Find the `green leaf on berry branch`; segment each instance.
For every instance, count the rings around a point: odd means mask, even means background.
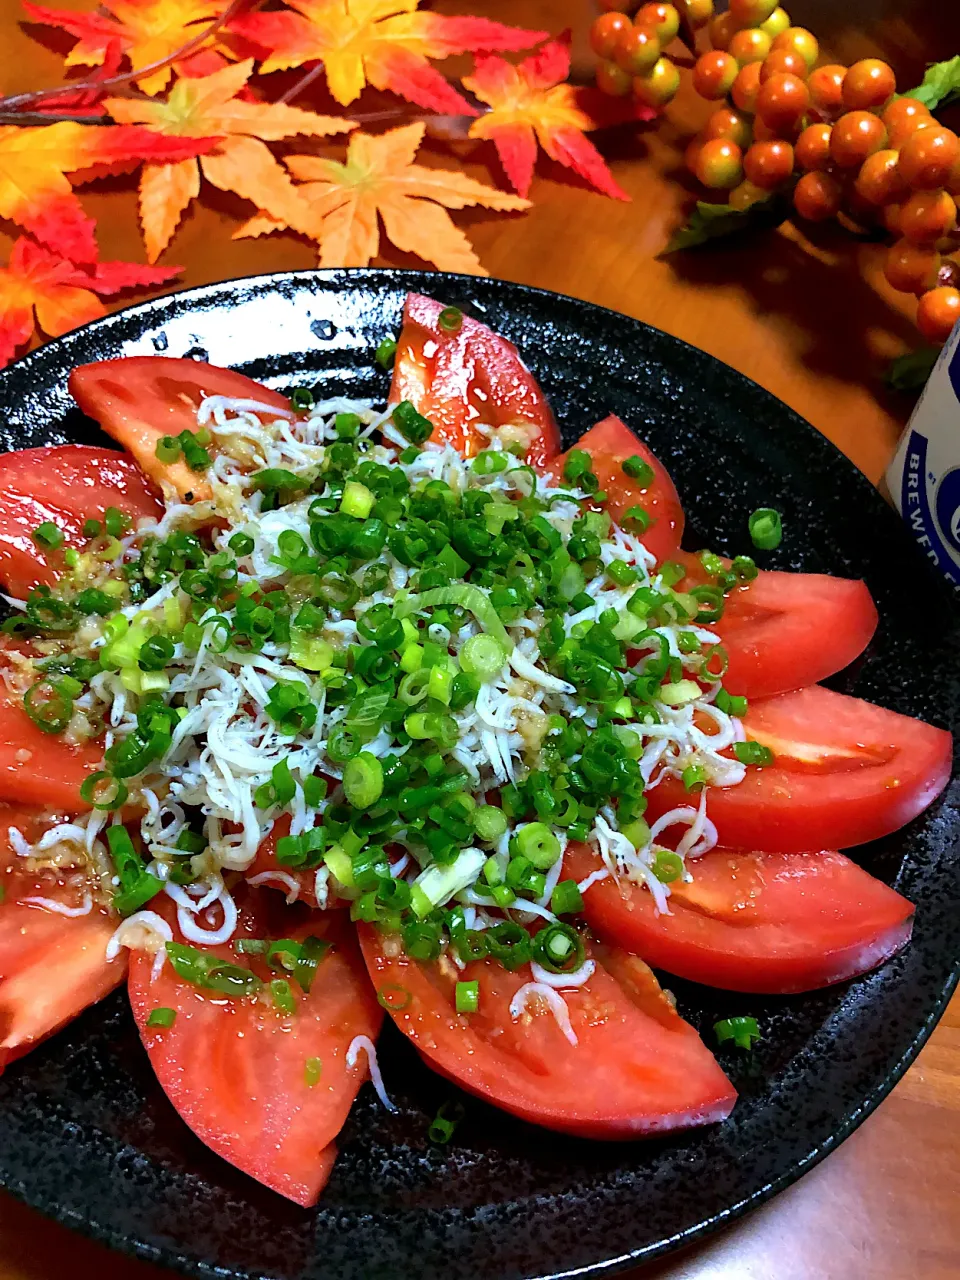
[[[946,105],[960,97],[960,54],[952,58],[929,66],[924,76],[922,84],[904,95],[920,101],[932,111],[938,107]]]
[[[754,204],[743,210],[731,209],[728,204],[720,204],[698,201],[687,223],[675,232],[668,244],[659,256],[702,245],[714,239],[726,237],[745,232],[754,232],[779,226],[788,217],[788,203],[782,196],[778,195]]]
[[[922,347],[915,351],[905,353],[892,361],[888,369],[885,379],[887,385],[898,391],[907,392],[919,392],[925,385],[941,350],[934,347]]]

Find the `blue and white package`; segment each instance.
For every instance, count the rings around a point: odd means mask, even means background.
[[[960,594],[960,327],[959,323],[942,350],[904,433],[895,456],[886,473],[890,494],[913,536],[926,555],[956,591]]]

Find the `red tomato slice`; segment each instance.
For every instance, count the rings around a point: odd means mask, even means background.
[[[456,333],[446,332],[438,321],[444,305],[422,295],[408,294],[404,310],[404,321],[397,348],[389,402],[408,400],[436,426],[432,438],[452,445],[469,457],[484,449],[488,441],[473,425],[478,422],[493,426],[526,425],[535,429],[527,449],[527,462],[539,467],[560,450],[560,435],[546,399],[513,344],[484,325],[465,315]]]
[[[653,523],[642,538],[643,543],[656,557],[658,563],[676,556],[684,526],[684,514],[677,491],[667,471],[643,442],[616,416],[610,415],[590,429],[573,448],[589,452],[602,490],[608,494],[605,509],[618,522],[629,507],[640,504],[653,519]],[[622,462],[636,454],[653,469],[653,481],[646,487],[628,477],[622,470]],[[552,461],[544,470],[560,487],[564,486],[563,470],[568,454],[563,454]]]
[[[266,1186],[303,1206],[315,1203],[330,1172],[335,1151],[332,1144],[368,1071],[365,1053],[351,1069],[344,1060],[353,1038],[361,1034],[375,1040],[383,1015],[370,988],[351,925],[342,913],[305,913],[287,909],[278,895],[249,892],[244,900],[236,936],[302,939],[311,933],[329,939],[334,946],[320,962],[309,995],[291,982],[298,1010],[287,1018],[259,999],[238,1000],[202,990],[179,978],[168,961],[155,982],[151,977],[153,957],[143,951],[131,954],[129,993],[138,1028],[161,1086],[182,1118],[211,1150]],[[230,945],[209,949],[226,960],[255,967],[264,978],[275,976],[255,957],[237,955]],[[173,1008],[178,1016],[169,1029],[147,1027],[150,1012],[157,1007]],[[305,1063],[312,1058],[322,1060],[319,1082],[307,1084]],[[172,922],[176,915],[162,901],[159,908]]]
[[[59,878],[53,871],[30,872],[11,846],[8,831],[13,826],[31,842],[64,817],[22,807],[2,806],[0,810],[0,884],[4,888],[0,907],[0,1067],[21,1056],[119,985],[127,972],[124,954],[108,963],[104,949],[119,922],[94,905],[88,914],[71,918],[27,900],[40,897],[72,909],[83,906],[84,881],[81,874],[64,872]]]
[[[62,736],[47,734],[37,727],[23,709],[21,702],[8,696],[0,698],[0,801],[53,806],[66,812],[77,813],[91,808],[80,798],[80,786],[88,776],[102,768],[103,746],[95,741],[73,747]]]
[[[722,682],[729,692],[750,697],[766,697],[814,684],[850,665],[870,643],[879,621],[876,609],[865,582],[817,574],[760,571],[756,579],[732,591],[726,598],[724,613],[719,621],[706,624],[720,639],[729,656],[729,666]],[[680,552],[678,557],[689,569],[680,591],[709,581],[698,556]]]
[[[83,411],[101,424],[104,430],[130,452],[150,478],[173,485],[184,500],[207,498],[211,492],[206,482],[183,461],[165,465],[156,458],[156,445],[161,436],[176,436],[183,430],[197,430],[196,412],[203,397],[217,395],[259,402],[270,417],[272,411],[291,412],[289,399],[236,372],[201,362],[157,356],[136,356],[94,363],[74,368],[69,377],[69,390]]]
[[[158,496],[134,460],[116,451],[79,445],[64,445],[22,450],[0,456],[0,581],[9,593],[24,599],[31,588],[39,584],[51,585],[63,568],[63,551],[43,552],[32,539],[32,532],[43,522],[52,521],[65,536],[65,545],[80,547],[88,541],[82,531],[86,518],[102,520],[107,507],[113,506],[136,519],[160,515],[163,508]]]
[[[743,723],[748,737],[768,746],[775,754],[774,764],[766,768],[749,767],[743,783],[727,788],[710,788],[706,810],[717,828],[720,845],[748,850],[761,847],[785,853],[859,845],[897,830],[928,807],[949,781],[952,761],[952,734],[929,724],[817,686],[751,703]],[[653,818],[690,799],[681,782],[670,777],[648,792],[648,817]]]
[[[617,1139],[721,1120],[729,1114],[736,1097],[734,1089],[693,1028],[683,1021],[658,987],[652,973],[633,958],[620,957],[619,962],[634,973],[634,981],[627,987],[610,975],[619,959],[606,957],[583,987],[562,992],[578,1045],[570,1044],[547,1008],[532,1006],[515,1022],[508,1007],[516,992],[532,979],[527,965],[512,974],[490,959],[471,963],[460,973],[449,963],[422,964],[410,959],[372,926],[360,925],[361,946],[373,983],[395,1006],[391,1015],[433,1069],[506,1111],[549,1128],[592,1138]],[[479,1011],[469,1015],[455,1012],[455,984],[459,980],[480,982]]]
[[[287,895],[292,890],[285,877],[290,877],[295,883],[298,893],[297,900],[314,908],[318,906],[315,892],[316,870],[301,870],[280,864],[277,859],[276,848],[278,840],[290,832],[290,815],[284,814],[278,818],[270,832],[260,843],[254,861],[244,873],[244,878],[256,887],[274,888]],[[338,899],[328,905],[338,905]],[[268,880],[261,877],[274,877]]]
[[[637,953],[655,967],[706,985],[754,993],[791,993],[817,989],[869,971],[903,948],[911,936],[914,906],[842,854],[832,851],[787,854],[716,849],[688,864],[694,881],[671,884],[670,915],[657,913],[652,895],[642,887],[610,878],[593,884],[584,894],[584,913],[590,926],[608,942]],[[601,866],[599,857],[584,845],[570,844],[565,853],[564,873],[580,881]]]

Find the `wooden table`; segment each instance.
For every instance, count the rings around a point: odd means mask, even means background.
[[[909,300],[888,290],[880,277],[882,247],[854,241],[831,226],[810,233],[771,233],[743,247],[712,249],[663,261],[656,259],[693,188],[682,170],[682,144],[707,113],[707,105],[685,92],[658,128],[616,131],[602,144],[632,204],[615,203],[590,193],[548,162],[540,164],[532,211],[523,217],[461,215],[490,274],[575,295],[627,313],[678,335],[738,368],[786,401],[840,446],[873,481],[879,480],[910,408],[910,401],[884,388],[880,377],[890,357],[917,344]],[[937,1280],[960,1276],[960,1002],[957,998],[908,1075],[884,1104],[843,1147],[778,1199],[699,1248],[634,1273],[634,1279],[670,1276],[671,1280]],[[796,0],[791,9],[841,61],[876,53],[891,60],[904,88],[920,81],[924,63],[960,51],[960,12],[946,0]],[[7,1197],[0,1197],[0,1280],[60,1280],[63,1276],[142,1280],[165,1273],[119,1257],[54,1225]],[[183,285],[315,264],[312,248],[292,237],[232,242],[228,237],[242,202],[219,196],[194,208],[164,260],[184,264]],[[59,82],[57,53],[25,36],[15,0],[0,0],[0,90],[10,92]],[[586,74],[590,59],[584,36],[592,13],[587,0],[489,0],[440,6],[450,11],[477,12],[532,27],[574,27],[577,70]],[[104,257],[142,259],[131,183],[114,179],[88,188],[87,207],[99,220]],[[464,147],[470,171],[485,177],[483,151]],[[393,253],[384,264],[420,265]]]

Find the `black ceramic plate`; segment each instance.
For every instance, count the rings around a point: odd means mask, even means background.
[[[384,1114],[366,1085],[341,1135],[339,1160],[318,1208],[302,1211],[212,1157],[180,1122],[152,1077],[121,992],[94,1009],[0,1078],[0,1183],[44,1211],[119,1248],[200,1276],[325,1280],[490,1280],[602,1274],[688,1242],[782,1189],[844,1139],[888,1092],[927,1038],[952,988],[958,944],[959,788],[957,784],[906,831],[857,852],[862,863],[918,904],[913,944],[878,972],[825,992],[779,999],[730,995],[671,980],[682,1010],[710,1041],[713,1020],[739,1012],[757,1016],[765,1037],[753,1055],[721,1055],[741,1095],[731,1120],[721,1126],[636,1144],[592,1144],[539,1131],[470,1099],[453,1145],[435,1149],[425,1138],[429,1120],[452,1089],[428,1072],[390,1026],[382,1038],[381,1063],[399,1114]],[[856,669],[840,676],[835,686],[947,727],[958,724],[960,631],[956,611],[891,512],[849,461],[784,405],[731,369],[657,330],[579,301],[496,281],[389,271],[295,273],[230,282],[169,297],[108,317],[37,351],[0,376],[1,445],[7,448],[99,437],[66,395],[66,376],[74,364],[126,354],[163,353],[231,365],[276,387],[316,383],[355,396],[384,397],[388,380],[372,361],[378,341],[397,331],[404,294],[414,288],[457,304],[513,338],[549,395],[568,444],[608,410],[619,413],[667,463],[686,505],[690,545],[747,553],[746,515],[760,505],[783,512],[784,544],[764,565],[866,577],[883,619],[877,639]]]

